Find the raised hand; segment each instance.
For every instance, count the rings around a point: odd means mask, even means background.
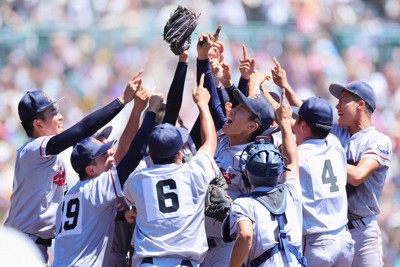
[[[156,113],[160,108],[164,99],[163,94],[159,93],[155,93],[150,96],[149,102],[149,106],[147,110],[147,111],[151,111]]]
[[[211,96],[207,89],[205,88],[204,87],[204,80],[205,74],[203,73],[200,78],[199,85],[193,89],[192,94],[193,99],[197,106],[205,105],[209,105],[208,104],[211,98]]]
[[[133,99],[135,96],[136,90],[141,86],[142,80],[140,77],[140,76],[143,72],[143,70],[141,70],[133,76],[128,83],[123,93],[119,98],[122,104],[126,104],[133,100]]]
[[[213,44],[213,42],[209,33],[207,33],[199,36],[198,42],[197,45],[198,59],[201,60],[207,59],[208,57],[209,50],[210,50]]]
[[[279,107],[276,110],[276,120],[280,126],[281,125],[286,123],[290,123],[288,124],[291,125],[292,117],[292,110],[290,106],[286,102],[286,94],[285,89],[282,89],[282,93],[281,100]]]
[[[239,68],[241,75],[242,78],[247,80],[250,79],[250,75],[255,72],[255,59],[253,58],[249,58],[248,55],[246,46],[243,44],[242,48],[243,50],[243,59],[240,59],[240,64]]]
[[[286,88],[288,87],[288,83],[287,79],[286,72],[280,65],[280,64],[276,58],[275,57],[273,58],[275,65],[275,67],[271,69],[272,77],[273,80],[276,85],[282,88]]]
[[[136,90],[134,103],[135,103],[134,107],[141,111],[143,111],[147,105],[148,102],[150,97],[150,92],[147,90],[142,86],[142,82],[140,82],[140,85],[138,89]]]
[[[219,87],[219,83],[223,75],[223,68],[219,62],[220,61],[216,58],[210,60],[210,66],[213,73],[215,85],[216,83],[217,87]]]
[[[233,85],[232,76],[232,71],[229,65],[225,63],[222,63],[221,65],[223,69],[222,76],[220,81],[221,83],[224,88],[228,88],[232,86]]]

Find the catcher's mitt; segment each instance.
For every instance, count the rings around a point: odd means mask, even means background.
[[[223,176],[220,174],[210,182],[206,195],[205,204],[205,215],[215,219],[222,222],[229,214],[231,202],[230,198],[228,197],[225,189],[228,187],[226,181]]]
[[[171,15],[166,24],[164,28],[164,32],[163,36],[165,41],[170,44],[170,48],[175,55],[179,55],[185,51],[189,49],[191,42],[191,35],[198,23],[197,19],[201,15],[197,15],[193,12],[186,8],[179,5],[175,11]]]

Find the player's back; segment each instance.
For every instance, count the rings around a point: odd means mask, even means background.
[[[146,168],[136,172],[126,181],[124,194],[127,199],[131,199],[137,210],[138,215],[134,232],[133,243],[135,250],[135,257],[173,257],[191,259],[199,262],[204,258],[207,248],[207,243],[204,225],[204,200],[208,184],[215,175],[216,166],[214,161],[212,168],[210,162],[214,160],[203,152],[199,152],[187,163],[179,165],[175,164],[168,164],[156,165],[151,168]]]
[[[329,134],[326,139],[311,139],[307,140],[298,146],[300,174],[300,180],[303,191],[303,214],[304,218],[303,229],[303,234],[311,234],[328,232],[337,230],[344,227],[347,223],[347,198],[346,194],[347,166],[346,155],[338,139],[334,136]]]

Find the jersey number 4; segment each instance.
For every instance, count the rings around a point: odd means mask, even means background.
[[[66,216],[65,220],[63,219],[60,226],[59,232],[60,234],[63,230],[66,231],[74,229],[77,225],[79,213],[80,203],[78,198],[72,198],[74,199],[70,199],[67,203],[65,216]],[[62,207],[62,214],[64,214],[65,202],[63,202]]]
[[[339,191],[339,188],[337,184],[337,178],[334,173],[333,170],[331,162],[331,160],[325,160],[322,175],[322,183],[325,184],[330,184],[330,192],[335,192]]]

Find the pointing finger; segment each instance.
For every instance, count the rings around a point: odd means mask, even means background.
[[[245,45],[243,43],[242,47],[243,49],[243,58],[246,59],[247,59],[248,55],[247,53],[247,49]]]
[[[278,61],[275,57],[273,59],[276,66],[277,70],[281,69],[280,63]]]
[[[205,74],[203,73],[200,78],[199,85],[198,87],[201,88],[203,88],[204,82],[204,80]]]

